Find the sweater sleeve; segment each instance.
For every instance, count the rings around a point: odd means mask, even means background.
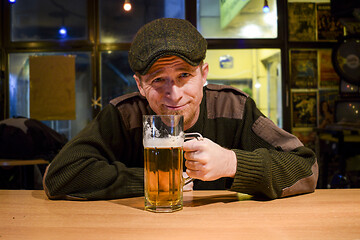
[[[51,163],[48,168],[44,177],[44,188],[47,194],[50,199],[107,199],[136,196],[143,195],[143,169],[140,165],[137,167],[128,167],[122,160],[125,155],[129,155],[130,150],[125,140],[130,141],[128,133],[122,123],[118,110],[110,104],[104,108],[94,120],[83,129],[80,133],[64,146],[64,147]]]
[[[237,171],[230,190],[241,192],[253,195],[261,195],[271,199],[304,193],[313,192],[316,186],[318,175],[318,168],[315,153],[305,146],[293,135],[276,126],[271,120],[263,116],[260,111],[256,108],[255,103],[249,98],[246,103],[244,117],[244,125],[241,136],[241,149],[233,149],[237,158]]]

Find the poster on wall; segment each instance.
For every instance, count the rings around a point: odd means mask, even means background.
[[[317,4],[317,39],[320,40],[325,40],[327,41],[332,40],[336,40],[343,35],[343,27],[339,20],[335,19],[335,17],[331,15],[331,8],[330,4]]]
[[[288,35],[290,41],[315,41],[316,37],[316,22],[315,3],[305,3],[299,2],[301,3],[288,2],[288,17],[289,37]]]
[[[339,76],[336,72],[333,66],[331,56],[332,58],[332,50],[330,49],[320,49],[322,50],[318,50],[319,68],[319,88],[338,88],[339,86],[340,77]]]
[[[334,119],[335,101],[339,99],[339,91],[337,90],[319,90],[319,115],[318,113],[319,119],[318,117],[319,121],[318,127],[320,128],[324,128],[329,125],[334,123]]]
[[[317,50],[290,50],[290,70],[291,88],[304,88],[306,89],[311,88],[317,88],[318,75],[317,70],[318,72],[317,61]]]
[[[308,92],[292,92],[292,127],[295,128],[312,128],[317,126],[317,92],[310,92],[306,91]]]
[[[63,56],[60,55],[56,56],[29,56],[30,88],[30,117],[39,120],[71,120],[76,119],[75,100],[75,56]]]

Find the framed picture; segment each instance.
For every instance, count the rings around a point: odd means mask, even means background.
[[[340,78],[338,74],[336,72],[333,66],[332,61],[332,50],[330,49],[320,49],[318,50],[319,68],[319,88],[334,88],[338,89],[339,87],[339,82]]]
[[[289,2],[288,6],[289,40],[292,41],[315,41],[316,35],[316,22],[315,3]]]
[[[292,92],[292,127],[295,128],[313,128],[317,126],[317,92],[315,91],[309,92],[311,91],[306,91],[308,92]]]
[[[324,128],[329,125],[334,123],[335,102],[339,99],[339,91],[337,90],[319,90],[319,105],[318,103],[319,109],[318,107],[319,111],[318,117],[319,121],[318,126],[320,128]]]
[[[333,40],[334,41],[338,39],[339,37],[343,36],[343,31],[344,33],[343,26],[339,20],[335,19],[335,18],[331,13],[331,8],[330,4],[318,4],[316,5],[317,11],[317,40],[321,41],[322,40],[329,41]]]
[[[290,70],[291,88],[304,88],[306,89],[311,88],[317,88],[318,79],[318,75],[317,50],[290,50]]]

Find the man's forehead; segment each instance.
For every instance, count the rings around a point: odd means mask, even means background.
[[[187,69],[189,70],[197,68],[195,67],[194,67],[189,64],[181,58],[177,56],[165,56],[163,57],[158,59],[151,67],[148,72],[148,74],[151,74],[160,70],[167,67],[176,68]]]

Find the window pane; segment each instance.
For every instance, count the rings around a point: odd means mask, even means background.
[[[280,127],[282,127],[282,111],[281,76],[279,75],[281,72],[281,66],[280,49],[218,49],[216,50],[208,50],[206,56],[205,62],[209,63],[209,71],[207,79],[207,83],[222,84],[230,85],[246,92],[254,99],[259,109],[276,124]]]
[[[130,1],[132,5],[131,11],[127,12],[122,8],[125,1],[113,0],[100,0],[100,8],[99,12],[100,18],[100,41],[103,43],[130,42],[138,29],[146,23],[155,19],[164,17],[179,18],[184,19],[185,15],[184,0],[165,0],[161,1],[147,0],[142,0]]]
[[[80,39],[87,39],[87,0],[36,0],[29,1],[23,0],[17,0],[15,4],[11,4],[11,41],[35,41],[48,40],[65,39],[69,40]]]
[[[29,100],[29,56],[34,55],[62,55],[67,54],[76,55],[75,65],[76,77],[75,81],[76,103],[76,120],[48,121],[43,122],[60,133],[65,134],[69,139],[77,134],[80,130],[84,128],[88,122],[92,119],[92,109],[91,105],[92,91],[92,85],[90,65],[90,53],[68,52],[66,53],[43,53],[39,54],[31,53],[14,53],[9,55],[9,91],[10,113],[10,117],[22,116],[25,117],[30,117]]]
[[[276,0],[267,0],[269,8],[269,12],[265,13],[263,10],[264,4],[264,0],[197,0],[199,10],[197,18],[198,20],[198,30],[207,38],[254,38],[258,39],[265,38],[277,38],[278,34],[277,23],[277,7]]]
[[[101,85],[102,105],[103,107],[108,104],[110,100],[118,96],[131,92],[138,91],[135,80],[133,78],[133,73],[129,66],[128,59],[128,51],[110,51],[108,52],[103,52],[101,55]]]

